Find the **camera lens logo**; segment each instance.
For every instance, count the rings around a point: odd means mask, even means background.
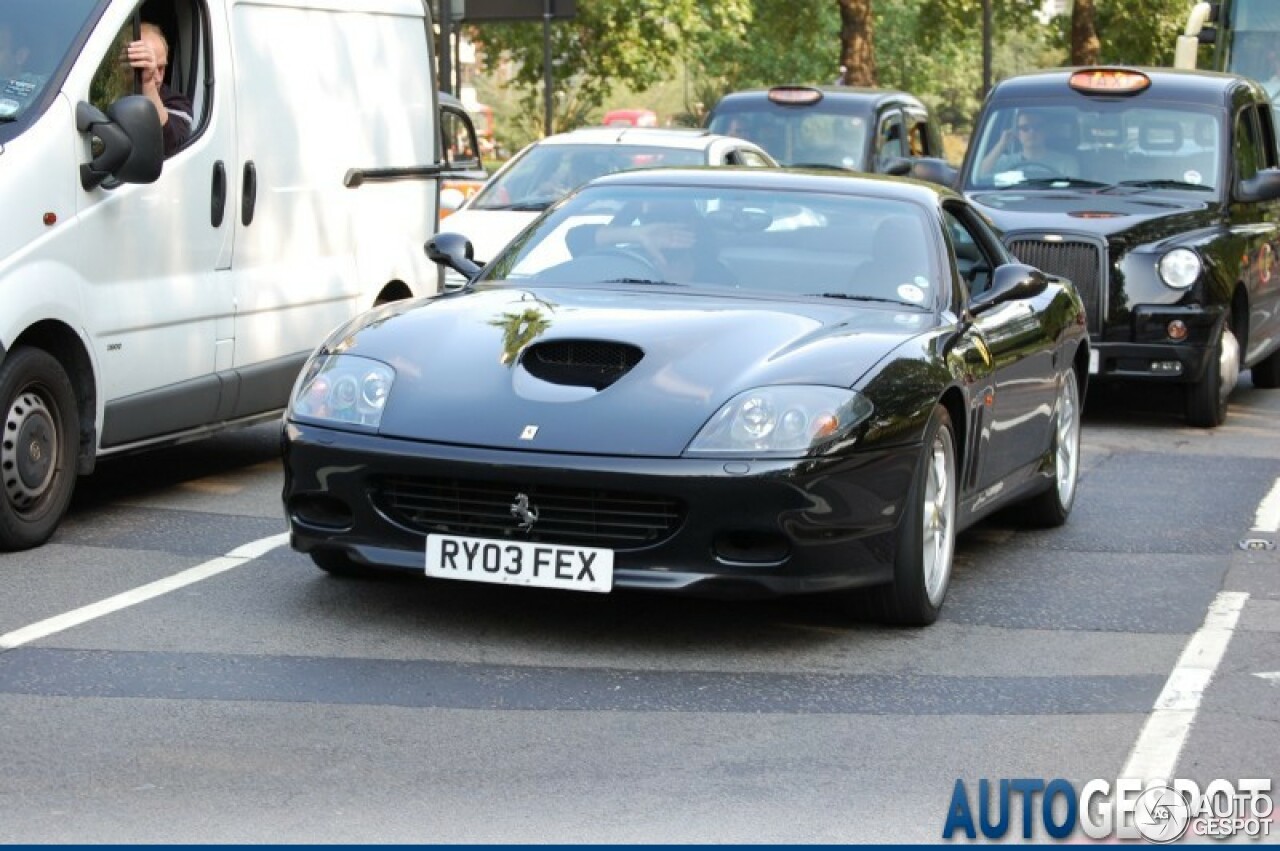
[[[1191,817],[1190,804],[1177,792],[1168,786],[1155,786],[1145,790],[1135,801],[1134,824],[1141,836],[1147,840],[1156,843],[1168,843],[1179,839],[1186,833]]]

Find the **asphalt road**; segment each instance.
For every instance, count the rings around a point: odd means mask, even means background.
[[[1242,540],[1276,541],[1266,498],[1280,479],[1280,393],[1253,390],[1245,377],[1226,426],[1213,432],[1187,428],[1166,394],[1092,394],[1087,403],[1081,485],[1074,515],[1064,529],[1034,533],[997,518],[960,537],[954,583],[940,622],[918,631],[847,622],[816,599],[729,603],[640,595],[589,595],[408,579],[356,581],[328,578],[284,543],[276,428],[267,426],[107,464],[80,484],[72,512],[51,544],[0,558],[0,842],[937,842],[957,779],[1063,778],[1075,785],[1163,767],[1181,779],[1275,778],[1280,753],[1280,551],[1241,548]],[[1180,690],[1194,635],[1224,651],[1189,693]]]

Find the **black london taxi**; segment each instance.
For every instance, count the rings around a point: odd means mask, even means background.
[[[779,85],[766,89],[738,91],[722,97],[708,114],[706,125],[712,132],[754,140],[783,166],[830,168],[903,175],[908,173],[917,158],[943,158],[940,134],[925,105],[915,97],[899,90],[838,86]]]
[[[1091,340],[1091,382],[1133,380],[1184,384],[1187,420],[1200,427],[1215,427],[1225,420],[1229,397],[1242,369],[1251,369],[1254,387],[1280,387],[1280,173],[1272,108],[1264,88],[1248,78],[1220,73],[1129,67],[1060,68],[1006,79],[989,92],[956,184],[1001,229],[1008,249],[1023,262],[1073,280],[1085,303]]]

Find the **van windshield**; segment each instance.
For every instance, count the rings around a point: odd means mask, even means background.
[[[17,122],[31,108],[40,102],[56,69],[83,27],[96,0],[63,0],[54,4],[44,0],[5,0],[0,6],[0,123]]]

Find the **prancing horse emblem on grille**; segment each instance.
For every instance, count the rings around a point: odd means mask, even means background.
[[[516,496],[515,502],[510,507],[510,514],[519,521],[518,528],[528,532],[538,520],[538,512],[536,508],[530,508],[528,495],[521,493]]]

